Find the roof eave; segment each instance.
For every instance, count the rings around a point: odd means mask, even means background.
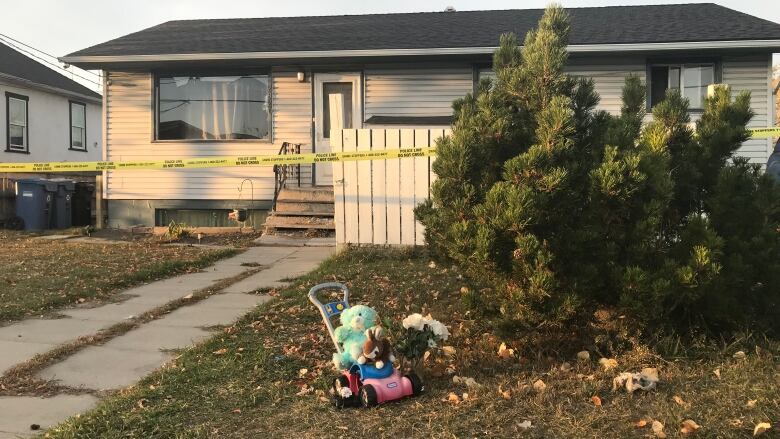
[[[6,80],[17,84],[20,86],[32,88],[72,98],[75,98],[88,101],[97,104],[102,104],[102,96],[93,96],[41,83],[10,75],[0,72],[0,80]]]
[[[313,51],[263,52],[206,53],[165,54],[147,55],[103,55],[97,56],[83,55],[66,56],[59,59],[63,62],[74,65],[86,64],[95,65],[121,63],[156,62],[236,60],[249,59],[287,59],[369,57],[472,55],[492,54],[498,47],[456,47],[452,48],[381,49]],[[600,44],[584,44],[568,46],[568,50],[573,53],[665,51],[715,49],[757,49],[780,50],[780,39],[748,40],[680,42]]]

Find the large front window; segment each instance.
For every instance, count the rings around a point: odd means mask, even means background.
[[[178,76],[173,75],[158,77],[157,108],[157,124],[156,131],[158,140],[203,140],[270,139],[269,126],[270,109],[268,95],[268,77],[264,75],[220,76]]]
[[[671,89],[679,91],[681,95],[689,100],[691,109],[703,109],[707,93],[708,86],[715,83],[715,69],[713,64],[671,64],[667,65],[651,65],[651,106],[663,101],[667,90]]]

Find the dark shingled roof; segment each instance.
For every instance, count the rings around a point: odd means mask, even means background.
[[[55,71],[52,69],[1,43],[0,44],[0,75],[4,74],[39,84],[52,87],[98,99],[102,99],[101,95]]]
[[[83,56],[160,55],[165,54],[308,51],[390,49],[496,47],[500,33],[511,32],[522,35],[535,26],[543,13],[541,9],[505,10],[384,14],[304,17],[220,19],[172,21],[70,54],[68,57]],[[714,4],[665,5],[597,7],[568,9],[572,17],[570,44],[583,44],[638,43],[780,39],[780,25]]]

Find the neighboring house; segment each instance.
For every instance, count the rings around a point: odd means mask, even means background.
[[[113,160],[179,159],[184,157],[276,154],[282,142],[302,143],[302,152],[330,150],[330,128],[445,127],[451,123],[451,101],[473,91],[479,77],[490,74],[491,59],[501,34],[512,31],[522,37],[537,24],[543,10],[502,10],[492,11],[416,13],[343,16],[172,21],[67,55],[62,60],[80,67],[105,70],[106,159]],[[569,74],[594,78],[602,109],[618,114],[621,104],[621,91],[626,75],[638,75],[650,85],[648,108],[660,100],[667,88],[679,88],[690,101],[694,119],[700,112],[709,83],[728,83],[734,92],[750,90],[755,117],[750,126],[767,127],[774,115],[770,85],[772,52],[780,51],[780,25],[713,4],[672,5],[583,8],[572,9]],[[111,226],[162,225],[178,211],[197,211],[209,216],[244,204],[249,191],[237,192],[242,180],[252,179],[257,208],[269,209],[274,193],[274,174],[270,167],[193,170],[107,172],[106,191]],[[330,186],[334,183],[329,163],[302,167],[301,186]],[[756,163],[766,163],[772,145],[768,139],[747,141],[738,152]]]
[[[0,110],[0,143],[0,162],[39,162],[100,160],[102,156],[102,96],[0,42],[0,96],[3,100]]]
[[[0,142],[0,162],[43,162],[100,160],[102,156],[102,96],[44,65],[5,45],[0,42]],[[0,174],[0,224],[5,219],[14,216],[15,180],[32,177],[49,177],[41,174]],[[69,174],[69,178],[76,180],[94,180],[94,173],[90,174]]]

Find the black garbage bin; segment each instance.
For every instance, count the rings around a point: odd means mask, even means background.
[[[50,180],[55,183],[56,183],[57,187],[55,206],[55,221],[54,228],[61,229],[65,229],[72,226],[72,198],[75,191],[75,183],[70,180]]]
[[[56,223],[55,211],[56,207],[57,183],[42,179],[24,179],[16,181],[16,215],[24,221],[24,230],[42,230],[54,227]]]
[[[81,182],[75,183],[75,192],[72,199],[72,225],[82,227],[92,225],[92,208],[94,197],[95,185],[91,183]]]

